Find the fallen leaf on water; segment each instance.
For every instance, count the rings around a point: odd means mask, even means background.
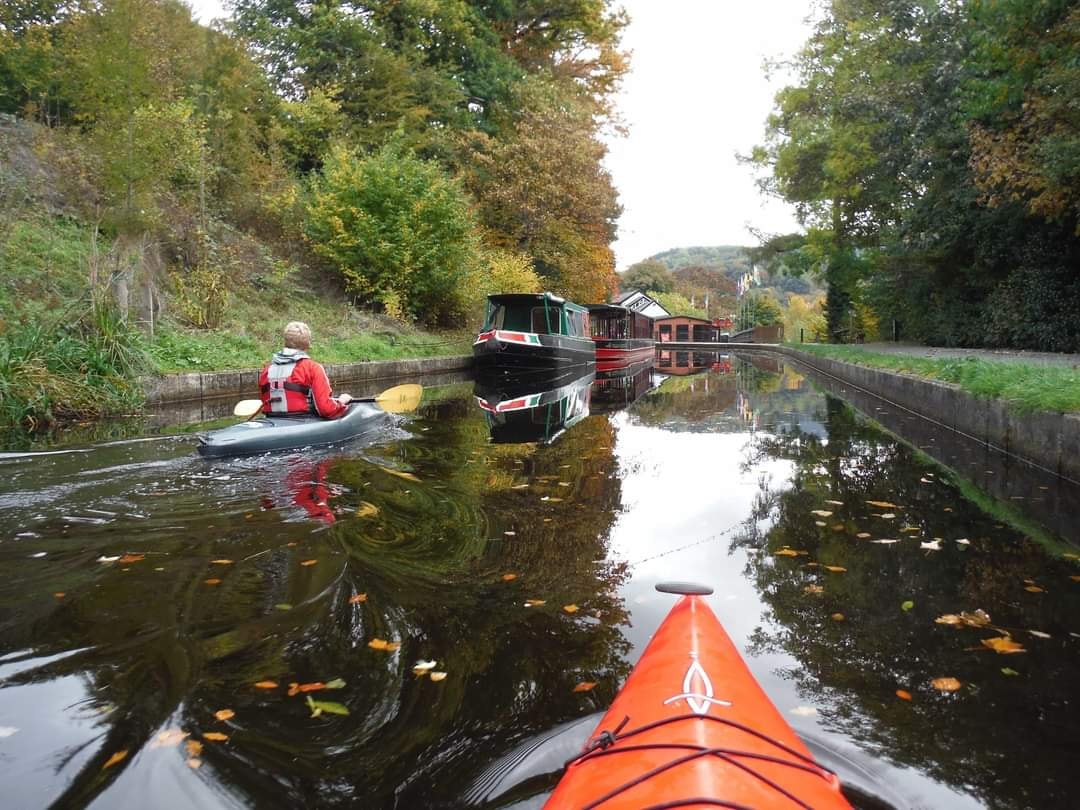
[[[189,736],[189,732],[186,732],[180,729],[167,729],[158,733],[149,745],[150,750],[162,747],[172,747],[177,745]]]
[[[846,530],[846,526],[841,523],[833,524],[830,528],[835,532],[841,532]]]
[[[389,474],[414,482],[421,482],[421,479],[411,473],[392,469],[385,467],[379,467]]]
[[[122,750],[116,752],[106,761],[102,767],[103,770],[109,768],[127,758],[128,750]]]
[[[546,600],[536,599],[527,599],[525,603],[524,602],[525,607],[531,607],[542,606],[546,604]]]
[[[443,680],[447,677],[447,673],[440,671],[434,671],[430,673],[430,680],[434,682],[439,682]]]
[[[510,488],[513,489],[518,490],[522,489],[526,489],[530,486],[527,482],[523,484],[515,485]]]
[[[1045,632],[1036,630],[1028,630],[1027,632],[1033,636],[1043,639],[1049,639],[1053,636]]]
[[[275,609],[282,611],[287,611],[292,609],[292,605],[289,603],[279,603],[274,605]]]
[[[1070,579],[1074,581],[1080,582],[1080,575],[1070,575]]]
[[[305,699],[312,712],[311,717],[317,717],[324,713],[346,716],[350,714],[349,709],[341,703],[326,701],[316,701],[309,696]]]
[[[1003,667],[1000,671],[1005,675],[1010,677],[1019,675],[1019,672],[1009,667]]]
[[[416,674],[422,674],[434,669],[437,664],[435,660],[429,661],[419,660],[413,667],[413,672]]]
[[[872,536],[870,533],[862,532],[861,532],[856,534],[856,538],[863,539],[869,538]]]
[[[359,593],[354,595],[350,598],[349,603],[352,604],[362,603],[367,601],[367,593]]]
[[[206,585],[215,586],[221,584],[222,580],[219,578],[209,578],[204,581]]]
[[[185,761],[187,765],[191,770],[196,770],[200,768],[202,764],[202,760],[195,758],[190,758]]]
[[[542,500],[554,503],[561,502],[564,500],[559,497],[543,497]]]
[[[305,560],[300,563],[301,566],[312,566],[318,563],[318,559],[308,559],[310,560]]]
[[[883,513],[879,516],[883,519],[888,520],[896,519],[896,515],[893,513]]]
[[[65,597],[67,593],[63,592],[57,592],[53,594],[55,598],[61,599]]]
[[[899,531],[906,533],[918,533],[922,531],[921,528],[913,526],[905,526]],[[940,538],[935,538],[936,540]]]
[[[823,521],[817,520],[819,521],[815,521],[815,525],[823,528],[827,526],[828,524],[824,521]]]
[[[921,483],[932,483],[932,481],[924,477],[923,477],[919,479]]]
[[[223,722],[229,720],[235,716],[235,712],[230,709],[223,709],[216,712],[214,716],[218,720]]]
[[[573,692],[584,692],[592,690],[597,684],[597,682],[581,682],[574,687]]]
[[[1007,635],[999,637],[995,637],[981,640],[982,644],[1000,654],[1012,654],[1026,652],[1022,645],[1014,641]]]
[[[369,647],[376,650],[387,650],[390,643],[386,640],[379,638],[374,638],[367,643]]]
[[[326,682],[325,687],[327,689],[335,690],[344,688],[346,686],[346,682],[340,678],[335,678],[330,681]]]
[[[866,503],[872,506],[880,508],[900,508],[898,505],[888,502],[883,501],[867,500]]]
[[[847,572],[847,569],[845,567],[832,565],[825,565],[821,567],[823,567],[830,572],[839,573]]]
[[[783,556],[796,557],[802,555],[808,555],[808,551],[799,551],[785,547],[775,552],[775,556]]]
[[[901,605],[902,610],[909,611],[914,608],[914,602],[911,600],[905,600]]]
[[[938,540],[933,540],[931,541],[925,541],[920,543],[920,548],[923,549],[933,551],[941,551],[941,542]]]
[[[1044,592],[1044,589],[1036,585],[1027,585],[1024,590],[1033,593],[1040,593]]]
[[[185,746],[188,753],[191,757],[197,757],[202,753],[203,745],[199,740],[190,739],[186,741]]]
[[[931,686],[934,688],[944,692],[954,692],[958,690],[962,687],[962,683],[957,679],[953,677],[944,677],[931,680]]]
[[[805,564],[805,567],[814,568],[818,567],[821,565],[819,563],[814,561],[810,561]]]
[[[357,508],[355,514],[358,517],[364,517],[376,515],[379,511],[377,507],[370,503],[362,500]]]
[[[838,506],[843,505],[843,502],[835,500],[826,500],[825,503]]]
[[[811,514],[822,517],[827,517],[832,516],[833,512],[825,510],[812,510]]]
[[[824,587],[820,585],[815,584],[811,584],[804,588],[804,592],[808,594],[820,594],[824,593]]]
[[[818,712],[816,708],[809,706],[799,706],[789,710],[789,713],[798,716],[809,717],[817,716]]]
[[[506,536],[511,537],[516,536],[516,532],[514,531],[504,531],[504,536]]]
[[[119,559],[120,564],[130,564],[144,560],[146,556],[143,554],[126,554]]]
[[[897,697],[903,700],[910,701],[912,700],[912,695],[908,691],[901,689],[897,689],[895,693]]]
[[[1066,552],[1061,555],[1064,559],[1076,560],[1080,560],[1080,555],[1074,553],[1070,553]]]
[[[881,538],[883,539],[874,540],[870,541],[873,543],[880,544],[895,544],[901,541],[898,539]]]
[[[103,556],[98,557],[97,562],[109,563],[118,561],[121,558],[118,556]]]
[[[960,545],[970,545],[970,541],[966,538],[960,538],[955,540],[956,543]]]
[[[256,688],[265,689],[274,689],[278,687],[279,683],[269,680],[266,680],[255,683],[254,685]]]
[[[563,606],[562,610],[569,614],[572,614],[577,612],[579,608],[576,604],[570,604]]]
[[[946,614],[935,619],[936,623],[958,626],[982,627],[988,625],[991,620],[989,615],[983,609],[977,609],[972,612],[962,612],[959,614]]]
[[[506,582],[512,581],[516,579],[518,575],[514,573],[507,573],[502,576],[502,580]]]
[[[230,559],[214,559],[216,560],[211,560],[211,564],[222,565],[229,565],[234,564],[234,561]]]
[[[844,614],[838,612],[831,614],[830,618],[834,621],[841,622],[846,620]]]
[[[220,732],[206,732],[202,735],[205,740],[216,742],[224,742],[229,740],[229,736]]]

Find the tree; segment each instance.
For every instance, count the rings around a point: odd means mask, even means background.
[[[410,318],[432,325],[450,325],[461,315],[458,288],[480,264],[477,224],[464,191],[436,163],[418,159],[394,140],[369,157],[362,157],[343,146],[336,146],[328,155],[321,174],[314,179],[306,209],[305,232],[315,253],[327,260],[345,282],[347,290],[361,300],[381,303],[391,315]]]
[[[676,292],[664,292],[650,291],[652,297],[674,316],[686,316],[706,319],[706,314],[704,310],[693,306],[688,299]]]
[[[619,278],[620,287],[624,290],[633,290],[652,291],[664,293],[671,292],[675,289],[675,278],[665,264],[654,259],[647,259],[630,266]]]

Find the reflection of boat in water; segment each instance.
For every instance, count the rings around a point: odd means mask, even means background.
[[[622,306],[610,304],[588,304],[591,333],[596,345],[596,360],[599,372],[654,358],[655,342],[652,335],[653,321],[649,316],[628,309]]]
[[[683,376],[701,373],[707,371],[712,371],[723,374],[729,374],[733,372],[732,356],[726,353],[710,351],[674,351],[662,349],[657,352],[656,368],[666,375],[673,376]]]
[[[591,386],[596,374],[591,366],[586,369],[577,369],[581,376],[568,380],[566,375],[556,378],[549,377],[547,382],[522,381],[499,376],[481,375],[473,386],[477,403],[487,414],[492,441],[498,443],[542,442],[551,443],[566,430],[589,415]]]
[[[612,369],[601,370],[599,361],[596,378],[592,385],[591,406],[593,411],[612,411],[628,406],[645,393],[659,384],[659,375],[654,374],[652,357],[639,362]]]
[[[595,360],[596,347],[588,331],[588,313],[585,308],[549,293],[489,295],[487,316],[483,327],[472,346],[477,368],[484,372],[498,370],[507,373],[546,371],[550,373],[568,368],[591,363]]]

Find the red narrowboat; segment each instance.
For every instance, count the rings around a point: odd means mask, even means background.
[[[652,318],[619,305],[609,304],[588,304],[591,333],[596,346],[597,371],[620,368],[645,360],[652,359],[655,353],[655,344],[652,334]]]

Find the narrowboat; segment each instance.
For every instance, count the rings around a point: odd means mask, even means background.
[[[619,368],[652,358],[655,353],[655,342],[653,336],[653,319],[648,316],[614,304],[589,304],[588,308],[591,334],[596,346],[596,360],[599,371]]]
[[[489,296],[485,324],[473,344],[473,352],[477,368],[482,373],[494,370],[512,374],[530,374],[555,372],[594,363],[597,350],[589,332],[589,314],[586,308],[546,292],[541,294],[505,294]]]

